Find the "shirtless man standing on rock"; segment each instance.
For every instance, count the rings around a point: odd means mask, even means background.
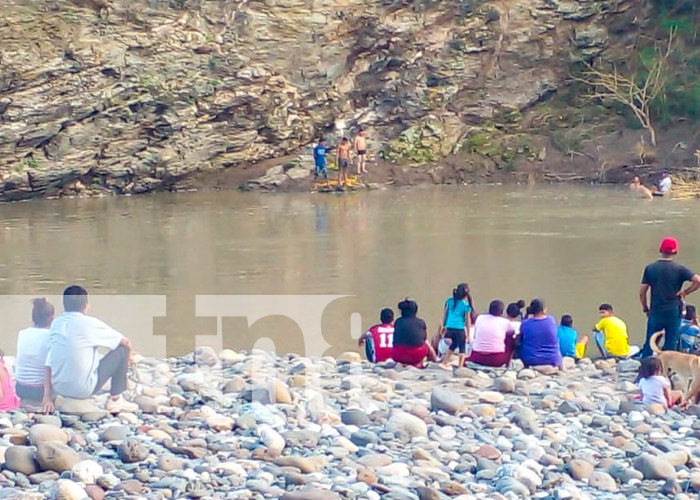
[[[350,143],[347,137],[343,137],[337,149],[337,155],[336,159],[339,171],[338,182],[340,186],[346,185],[348,181],[348,170],[350,159]]]
[[[357,174],[367,173],[366,167],[367,147],[366,135],[363,129],[360,129],[354,141],[354,148],[357,155]]]

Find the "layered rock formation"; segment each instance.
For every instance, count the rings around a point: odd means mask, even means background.
[[[0,25],[0,197],[4,200],[73,192],[139,193],[164,188],[195,172],[238,167],[305,150],[319,133],[335,136],[361,126],[368,128],[375,152],[381,146],[388,160],[425,162],[460,148],[471,128],[502,117],[518,120],[521,112],[548,98],[566,79],[571,61],[600,53],[610,42],[638,29],[644,0],[70,0],[4,0]]]

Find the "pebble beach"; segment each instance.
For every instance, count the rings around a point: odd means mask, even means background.
[[[461,368],[450,371],[431,365],[422,370],[400,366],[391,361],[372,365],[352,351],[336,357],[310,358],[257,351],[242,353],[201,348],[189,356],[164,360],[135,357],[141,382],[130,390],[139,411],[114,415],[102,411],[105,396],[86,401],[58,400],[56,415],[33,414],[31,409],[0,415],[0,499],[173,499],[177,498],[321,500],[358,499],[430,500],[451,499],[591,499],[698,498],[700,479],[700,406],[681,411],[645,406],[633,400],[638,361],[566,361],[563,372],[550,367],[501,369]]]

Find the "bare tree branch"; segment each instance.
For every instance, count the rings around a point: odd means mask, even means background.
[[[644,129],[649,132],[653,146],[657,145],[656,133],[652,121],[650,107],[652,103],[663,91],[665,87],[668,62],[675,45],[675,31],[672,30],[664,51],[657,46],[657,56],[648,71],[643,83],[639,84],[637,78],[633,77],[628,78],[620,74],[616,66],[610,71],[603,71],[586,62],[586,67],[581,76],[572,78],[594,89],[592,93],[586,96],[590,99],[611,99],[629,108]]]

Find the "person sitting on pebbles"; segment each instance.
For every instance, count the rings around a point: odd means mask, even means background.
[[[662,362],[656,357],[649,357],[642,359],[637,380],[637,384],[640,390],[642,402],[646,405],[658,404],[664,407],[664,409],[672,408],[676,405],[685,406],[683,392],[679,390],[671,390],[671,385],[669,379],[662,374]]]
[[[20,405],[20,401],[16,395],[13,387],[12,386],[12,380],[9,371],[4,362],[4,351],[0,348],[0,412],[8,412],[17,409]]]
[[[510,321],[503,316],[505,306],[501,300],[495,300],[490,303],[488,314],[482,314],[477,317],[474,328],[475,336],[470,355],[467,361],[481,365],[494,367],[509,366],[514,351],[515,339],[515,331]]]
[[[49,349],[50,327],[53,320],[55,311],[53,305],[44,298],[37,298],[32,300],[33,305],[32,314],[33,326],[24,329],[19,332],[17,342],[17,354],[15,380],[17,396],[24,402],[31,402],[38,404],[44,400],[44,380],[46,361]]]
[[[560,351],[557,334],[557,325],[555,319],[548,314],[544,302],[539,299],[533,299],[527,311],[529,317],[522,322],[520,332],[520,357],[526,367],[533,366],[549,365],[561,368],[562,364],[562,357]]]
[[[414,301],[407,298],[398,304],[398,307],[401,312],[401,317],[395,321],[392,354],[392,359],[396,362],[423,368],[426,357],[433,362],[437,362],[437,358],[434,348],[428,343],[427,334],[427,326],[424,320],[417,317],[418,304]]]
[[[578,332],[574,329],[573,318],[570,314],[566,314],[561,317],[560,324],[557,330],[557,335],[559,343],[561,355],[564,357],[570,357],[578,361],[584,357],[589,339],[586,335],[580,336]]]
[[[105,384],[110,381],[110,397],[106,404],[106,410],[115,413],[137,411],[137,405],[124,400],[121,395],[127,388],[128,371],[132,347],[131,341],[99,319],[87,315],[88,307],[88,293],[84,288],[75,285],[67,287],[63,294],[64,313],[55,318],[51,325],[48,354],[46,364],[43,407],[45,412],[52,412],[54,408],[53,394],[75,399],[86,399],[98,393]],[[110,350],[104,356],[100,356],[99,347]]]
[[[380,323],[372,326],[358,341],[358,346],[364,346],[367,360],[374,363],[379,363],[391,358],[393,346],[394,326],[394,313],[392,309],[388,308],[383,308],[380,313]]]
[[[593,333],[595,342],[603,358],[615,357],[616,358],[626,358],[637,354],[640,349],[636,346],[630,346],[628,340],[628,336],[626,324],[619,317],[615,316],[612,305],[608,304],[600,304],[599,309],[600,320],[594,327]]]

